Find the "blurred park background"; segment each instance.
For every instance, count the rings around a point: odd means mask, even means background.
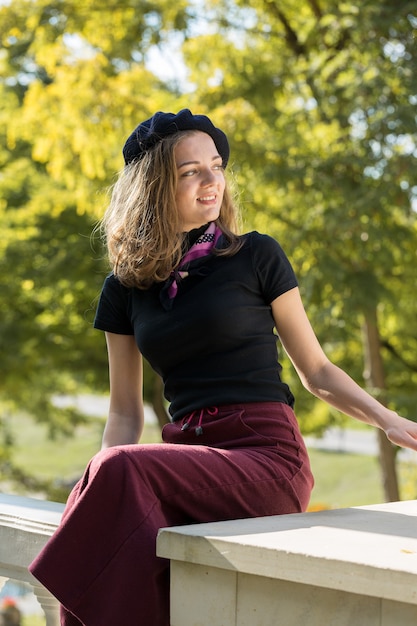
[[[62,398],[107,394],[108,379],[104,336],[92,328],[96,301],[109,266],[100,239],[93,232],[106,207],[108,190],[123,165],[121,147],[135,125],[158,110],[177,111],[184,107],[208,115],[228,134],[232,152],[229,174],[243,212],[244,229],[267,232],[281,243],[294,265],[310,319],[329,357],[389,406],[411,419],[417,419],[417,324],[416,272],[417,254],[417,2],[386,0],[341,1],[337,0],[175,0],[2,0],[0,7],[1,52],[0,57],[0,291],[0,478],[2,490],[65,500],[68,490],[99,446],[105,414],[89,415],[75,402],[62,402]],[[311,449],[317,484],[311,507],[331,507],[417,497],[417,464],[398,460],[397,451],[380,436],[373,455]],[[363,428],[305,393],[283,352],[284,377],[295,393],[297,414],[305,436],[320,436],[330,427]],[[147,368],[145,386],[146,400],[162,424],[166,417],[159,379]],[[145,440],[159,440],[158,423],[148,422]]]

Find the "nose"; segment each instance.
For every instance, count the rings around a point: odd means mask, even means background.
[[[216,174],[211,168],[207,168],[203,173],[202,180],[202,186],[208,186],[213,185],[216,181]]]

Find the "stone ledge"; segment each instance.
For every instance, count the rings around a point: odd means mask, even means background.
[[[64,506],[63,504],[7,494],[0,494],[0,521],[1,535],[0,568],[3,572],[7,571],[11,572],[21,570],[25,571],[30,562],[40,551],[59,524]]]
[[[159,534],[157,548],[158,555],[176,561],[297,583],[417,605],[417,500],[327,511],[210,523],[162,529]]]
[[[10,527],[18,528],[29,531],[34,529],[47,535],[51,535],[59,523],[65,505],[59,503],[32,498],[7,494],[0,494],[0,525]]]

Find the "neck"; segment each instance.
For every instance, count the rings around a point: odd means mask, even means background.
[[[183,248],[184,252],[188,250],[206,230],[209,224],[209,223],[203,225],[198,228],[193,229],[187,232],[183,233],[184,238],[183,241]]]

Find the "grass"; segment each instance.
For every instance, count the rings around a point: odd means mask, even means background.
[[[45,619],[43,616],[39,615],[25,615],[22,620],[22,626],[45,626]]]
[[[69,478],[80,473],[90,458],[99,450],[103,424],[99,419],[90,425],[77,427],[74,432],[74,437],[70,438],[59,436],[54,440],[48,438],[45,425],[35,423],[28,417],[18,417],[12,428],[16,443],[13,455],[14,462],[23,469],[41,478],[46,478],[59,476]]]
[[[379,470],[378,460],[374,457],[364,455],[322,451],[310,448],[309,453],[313,473],[315,477],[315,485],[310,504],[310,509],[325,508],[338,508],[378,503],[384,501],[382,485]]]

